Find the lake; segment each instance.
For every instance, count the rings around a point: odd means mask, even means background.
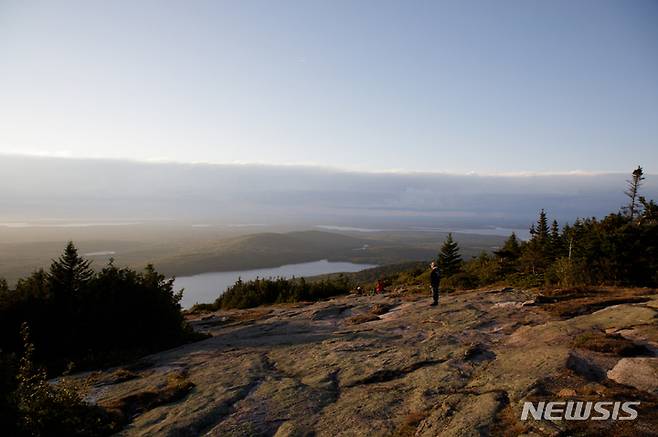
[[[287,265],[277,267],[238,271],[213,272],[187,276],[177,277],[175,281],[175,289],[185,288],[185,292],[181,303],[183,308],[188,308],[197,303],[211,303],[240,277],[243,281],[255,279],[257,277],[298,277],[343,272],[354,272],[374,267],[377,265],[365,264],[358,264],[347,262],[332,262],[325,260]]]

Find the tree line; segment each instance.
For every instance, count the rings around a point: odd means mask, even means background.
[[[450,233],[441,248],[438,258],[445,288],[471,288],[499,282],[528,287],[550,286],[569,287],[584,285],[609,284],[635,286],[656,286],[658,282],[658,204],[641,196],[641,187],[645,178],[643,169],[638,166],[632,173],[625,191],[629,203],[600,220],[594,217],[578,219],[572,224],[560,225],[557,220],[550,221],[546,212],[542,209],[536,222],[531,225],[529,241],[522,241],[513,233],[500,249],[491,254],[484,253],[464,263],[459,253],[459,247]]]
[[[343,274],[336,277],[313,281],[308,281],[303,278],[287,278],[283,277],[269,278],[257,278],[253,280],[245,281],[239,279],[223,293],[211,304],[197,304],[190,311],[240,308],[249,308],[261,305],[280,303],[290,303],[304,301],[315,301],[347,293],[351,290],[351,281]]]
[[[180,304],[182,293],[174,291],[173,280],[165,278],[150,265],[140,272],[115,266],[112,261],[97,273],[92,270],[89,261],[79,256],[74,244],[69,242],[60,258],[53,261],[48,271],[38,270],[28,277],[20,279],[14,288],[10,288],[5,280],[0,280],[0,429],[12,435],[104,435],[116,431],[115,423],[103,410],[83,403],[76,389],[64,384],[49,384],[46,379],[73,368],[77,370],[96,367],[106,367],[199,338],[184,321]]]

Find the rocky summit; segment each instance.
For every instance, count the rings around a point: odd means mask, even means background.
[[[103,406],[123,417],[126,424],[121,435],[210,436],[372,436],[587,435],[655,435],[658,428],[658,295],[650,289],[602,289],[566,291],[546,296],[510,287],[443,294],[438,308],[429,306],[430,300],[420,289],[406,288],[376,296],[347,296],[315,303],[277,305],[188,316],[196,330],[209,333],[209,339],[146,357],[133,365],[87,375],[87,400]],[[639,401],[637,420],[586,420],[580,421],[521,419],[524,402],[573,401]]]

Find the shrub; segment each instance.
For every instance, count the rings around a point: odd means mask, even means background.
[[[248,308],[266,304],[281,303],[289,303],[303,301],[314,301],[342,294],[348,293],[350,289],[350,283],[344,275],[334,279],[327,279],[311,282],[307,281],[302,278],[294,278],[290,279],[281,277],[273,278],[259,278],[245,282],[240,279],[216,300],[215,307],[224,309],[235,308]]]
[[[535,288],[540,287],[544,285],[544,276],[541,274],[524,273],[518,272],[509,275],[505,278],[508,283],[513,286],[521,288]]]
[[[503,278],[502,272],[501,261],[483,252],[480,255],[465,263],[464,267],[464,271],[476,279],[477,282],[480,286],[494,283]]]
[[[102,408],[86,404],[82,399],[77,385],[65,378],[55,384],[48,383],[45,369],[37,366],[33,363],[34,346],[30,341],[27,325],[25,323],[22,328],[25,350],[18,369],[14,391],[10,394],[2,393],[6,396],[5,400],[13,416],[13,431],[9,434],[41,437],[46,436],[100,436],[109,435],[117,431],[119,426]]]
[[[475,288],[479,285],[476,277],[471,274],[467,272],[460,272],[449,277],[441,279],[440,288],[446,291],[461,290]]]
[[[430,269],[425,269],[420,274],[415,277],[414,282],[422,284],[429,284],[430,280]]]
[[[545,285],[553,285],[562,288],[576,287],[588,283],[586,270],[578,263],[564,257],[556,260],[550,267],[544,276]]]

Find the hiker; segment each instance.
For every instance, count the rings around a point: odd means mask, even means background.
[[[431,270],[430,275],[430,283],[432,291],[433,298],[433,302],[431,306],[438,306],[439,295],[440,271],[436,263],[432,262],[430,266]]]
[[[384,289],[383,284],[381,281],[382,280],[378,280],[376,284],[376,286],[375,290],[377,294],[381,294],[382,293]]]

